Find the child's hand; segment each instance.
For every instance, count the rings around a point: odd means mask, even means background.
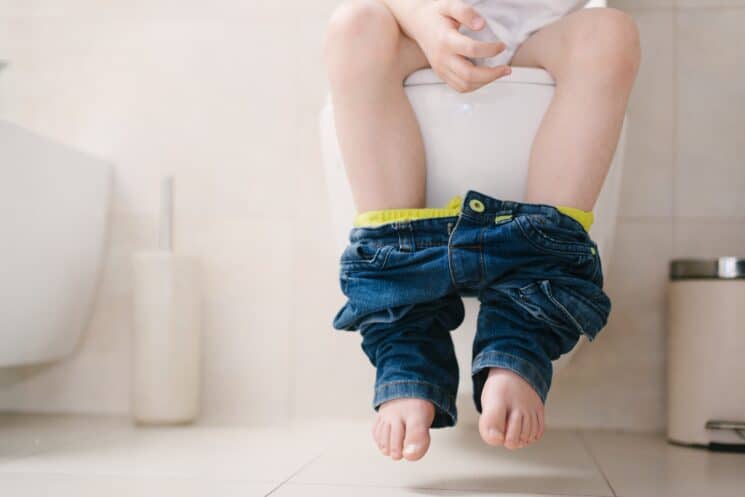
[[[487,67],[475,65],[467,58],[493,57],[505,50],[505,45],[500,42],[487,43],[475,40],[459,32],[459,26],[464,25],[475,32],[485,27],[485,21],[474,8],[461,0],[438,0],[427,2],[421,6],[412,20],[412,33],[428,60],[432,68],[442,80],[459,92],[467,92],[475,90],[499,78],[511,73],[510,66]]]

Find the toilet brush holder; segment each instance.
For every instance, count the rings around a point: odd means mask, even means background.
[[[198,264],[195,258],[166,251],[139,252],[132,257],[133,278],[132,414],[137,423],[158,424],[187,423],[197,418],[200,403],[201,327],[200,296],[198,290]]]
[[[160,424],[188,423],[198,416],[200,401],[201,358],[201,302],[198,259],[173,252],[173,177],[166,177],[162,184],[160,236],[160,250],[136,253],[132,256],[133,284],[132,397],[132,414],[137,423]]]

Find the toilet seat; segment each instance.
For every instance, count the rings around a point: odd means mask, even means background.
[[[513,67],[510,75],[498,79],[483,88],[487,88],[493,84],[505,84],[516,83],[554,86],[555,82],[549,73],[543,69],[538,68],[518,67]],[[424,85],[441,84],[445,84],[431,68],[427,68],[416,71],[404,80],[404,87],[411,87]]]

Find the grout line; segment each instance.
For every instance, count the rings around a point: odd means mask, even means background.
[[[709,224],[722,225],[745,224],[745,217],[739,216],[619,216],[616,218],[618,223],[656,224],[672,223],[681,224]]]
[[[678,112],[679,94],[678,39],[679,12],[676,1],[676,5],[672,12],[672,55],[672,107],[671,111],[672,135],[672,186],[672,211],[673,217],[670,229],[670,240],[671,256],[674,258],[678,251],[676,244],[677,237],[679,232],[678,227],[679,218],[678,217],[678,182],[679,166],[678,162],[679,156],[678,150],[679,140]]]
[[[673,221],[672,216],[618,216],[616,220],[618,224],[623,223],[652,224],[660,224],[669,223]]]
[[[275,492],[285,484],[310,465],[315,462],[323,455],[324,451],[320,451],[316,456],[312,458],[283,480],[263,496],[267,497]]]
[[[611,0],[609,7],[612,7],[626,11],[634,10],[647,12],[677,10],[705,10],[709,11],[726,10],[733,10],[745,8],[745,4],[741,5],[722,4],[716,5],[681,5],[677,4],[648,6],[636,5],[620,6],[615,2]]]
[[[721,225],[732,225],[745,224],[745,217],[739,216],[617,216],[617,223],[654,224],[662,224],[669,223],[678,225],[683,224],[698,224]]]
[[[741,224],[745,223],[745,217],[731,216],[710,216],[692,217],[680,216],[676,219],[679,223],[702,224],[719,224],[723,225],[732,224]]]
[[[608,487],[611,491],[613,497],[618,497],[618,496],[610,481],[591,448],[580,430],[577,430],[575,433],[586,451],[590,456],[596,468],[603,478]]]
[[[741,4],[734,5],[730,4],[708,5],[681,5],[677,4],[671,8],[679,10],[707,10],[711,11],[720,10],[732,10],[741,9],[745,7],[745,5]]]
[[[448,495],[458,496],[464,493],[472,494],[494,495],[494,490],[475,489],[459,488],[460,489],[420,486],[415,485],[405,486],[377,485],[371,484],[339,483],[306,482],[292,484],[296,486],[309,487],[355,488],[380,489],[415,490],[434,491]],[[601,497],[594,494],[576,493],[577,492],[567,493],[541,492],[537,494],[533,493],[524,495],[534,495],[542,497]],[[517,492],[521,495],[525,492]]]

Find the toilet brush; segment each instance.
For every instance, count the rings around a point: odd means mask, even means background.
[[[132,415],[136,422],[148,424],[186,423],[195,420],[199,410],[201,357],[201,315],[198,266],[196,258],[173,252],[173,177],[167,177],[162,182],[159,250],[139,252],[132,255],[133,282],[132,323]]]

